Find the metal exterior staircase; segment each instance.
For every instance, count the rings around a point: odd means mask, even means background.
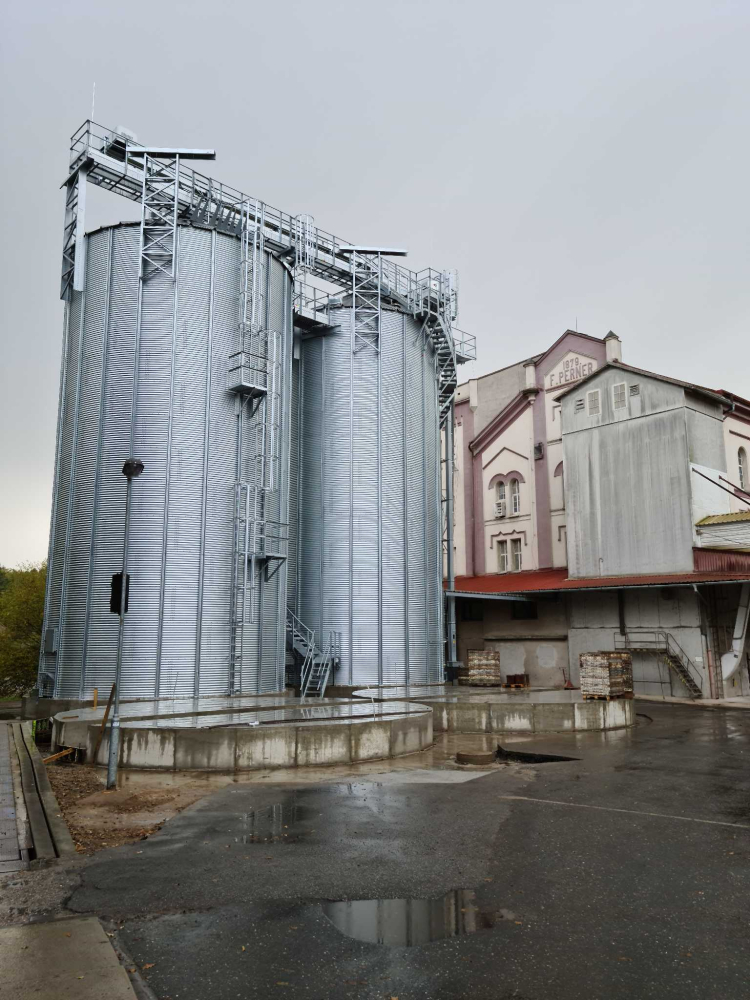
[[[664,630],[626,632],[625,635],[615,633],[615,648],[626,649],[632,652],[652,654],[667,665],[679,678],[688,691],[689,697],[693,699],[702,697],[703,679],[700,672],[671,634]]]
[[[330,632],[325,646],[322,650],[316,642],[315,631],[309,628],[288,609],[287,614],[287,635],[289,645],[301,663],[301,679],[300,692],[302,697],[324,697],[325,691],[339,658],[338,641],[335,633]]]

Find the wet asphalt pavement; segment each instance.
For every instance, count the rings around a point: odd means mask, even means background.
[[[139,967],[158,1000],[214,1000],[297,997],[313,1000],[438,1000],[468,997],[496,1000],[690,998],[733,1000],[750,996],[750,712],[641,705],[638,727],[631,732],[531,740],[522,749],[573,755],[581,759],[534,765],[509,763],[467,781],[465,773],[438,771],[448,781],[434,782],[429,772],[369,775],[361,781],[312,785],[236,784],[210,795],[168,823],[159,834],[139,844],[100,853],[84,868],[80,886],[67,902],[70,910],[117,921],[119,941]],[[333,900],[399,900],[406,896],[419,902],[327,909],[355,938],[334,926],[320,903]],[[385,936],[402,944],[371,943]]]

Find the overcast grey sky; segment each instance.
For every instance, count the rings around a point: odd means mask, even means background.
[[[0,563],[9,565],[46,556],[63,308],[58,300],[63,198],[69,136],[90,113],[92,84],[96,80],[96,120],[108,126],[127,125],[147,144],[216,147],[212,174],[289,212],[310,212],[322,228],[362,243],[407,246],[412,267],[458,268],[460,276],[460,325],[478,336],[479,361],[462,369],[465,378],[495,369],[544,349],[569,326],[600,337],[613,328],[623,339],[624,361],[750,397],[750,250],[748,246],[750,5],[746,0],[685,0],[538,2],[415,0],[279,2],[44,2],[5,5],[0,41],[2,56],[2,352],[0,366]],[[135,205],[95,190],[90,197],[89,226],[134,217]]]

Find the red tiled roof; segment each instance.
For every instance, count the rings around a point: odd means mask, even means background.
[[[750,571],[740,572],[717,571],[713,572],[687,572],[679,574],[666,574],[570,579],[567,575],[567,568],[559,568],[506,574],[491,574],[471,577],[461,576],[456,577],[456,591],[477,594],[485,593],[504,594],[568,590],[663,586],[682,584],[750,581]]]

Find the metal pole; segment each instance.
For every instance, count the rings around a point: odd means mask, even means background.
[[[455,576],[453,538],[453,509],[454,505],[453,490],[454,456],[454,405],[452,401],[445,425],[445,486],[446,506],[445,510],[446,524],[446,564],[448,591],[447,604],[447,630],[449,667],[452,676],[457,659],[456,603],[453,594],[455,590]]]
[[[126,476],[126,497],[125,516],[120,603],[119,626],[116,667],[114,708],[110,734],[107,779],[106,789],[116,789],[117,779],[120,727],[119,713],[120,699],[122,658],[125,620],[125,604],[127,589],[127,564],[132,476]]]

